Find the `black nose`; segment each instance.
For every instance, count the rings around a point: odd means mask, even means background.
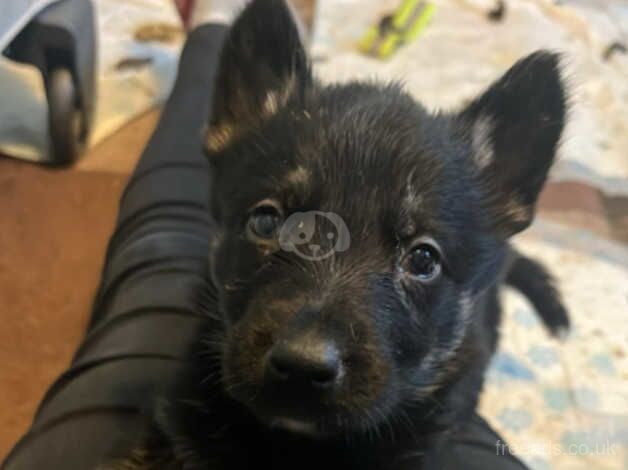
[[[269,380],[276,382],[287,382],[298,383],[310,387],[328,387],[337,383],[341,375],[341,360],[339,351],[335,344],[330,341],[296,340],[298,341],[280,341],[270,350],[266,364],[266,372]]]

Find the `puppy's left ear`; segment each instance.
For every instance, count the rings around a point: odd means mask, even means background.
[[[473,162],[487,193],[488,205],[496,231],[506,237],[525,229],[532,221],[536,202],[554,159],[566,118],[566,97],[560,71],[560,55],[541,51],[522,59],[458,116],[462,124],[464,133],[471,143]]]
[[[284,0],[253,0],[243,11],[230,30],[224,44],[216,81],[213,104],[206,143],[209,153],[219,152],[244,130],[257,125],[274,114],[290,100],[302,98],[312,79],[309,64],[293,14]]]

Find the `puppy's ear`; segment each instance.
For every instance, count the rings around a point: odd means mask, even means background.
[[[311,73],[305,50],[301,41],[298,28],[290,10],[283,0],[253,0],[244,10],[231,29],[226,38],[216,82],[215,93],[206,142],[207,149],[210,154],[219,152],[244,129],[253,126],[270,117],[290,100],[302,97],[311,81]]]
[[[533,219],[535,204],[554,159],[566,118],[566,97],[560,71],[560,55],[539,51],[517,62],[509,71],[463,111],[459,116],[464,127],[464,132],[471,144],[473,162],[485,187],[496,230],[503,236],[509,236],[528,227]]]

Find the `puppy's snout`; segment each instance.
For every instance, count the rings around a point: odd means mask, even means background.
[[[305,340],[301,339],[279,341],[270,351],[266,359],[266,380],[276,385],[297,385],[302,387],[314,389],[319,388],[330,388],[338,385],[342,374],[342,365],[341,356],[336,344],[330,340],[309,338]]]

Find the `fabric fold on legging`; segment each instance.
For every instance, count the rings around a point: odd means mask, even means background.
[[[206,287],[208,267],[207,255],[212,234],[212,226],[208,211],[210,178],[208,162],[202,152],[202,131],[209,115],[214,77],[226,27],[221,25],[204,25],[190,33],[181,57],[177,80],[154,133],[147,145],[121,198],[117,225],[108,247],[99,288],[93,306],[89,328],[69,367],[50,388],[41,402],[30,429],[13,449],[2,466],[6,470],[93,470],[111,460],[128,454],[147,430],[149,410],[186,366],[184,358],[193,336],[205,319],[196,306]]]

